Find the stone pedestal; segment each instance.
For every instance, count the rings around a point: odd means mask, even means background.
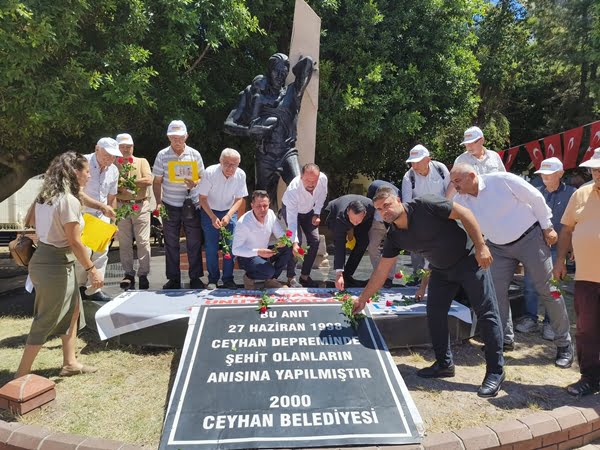
[[[56,395],[55,386],[54,382],[46,378],[33,374],[29,374],[11,381],[4,385],[0,390],[0,408],[9,410],[15,414],[22,415],[27,413],[55,399]]]

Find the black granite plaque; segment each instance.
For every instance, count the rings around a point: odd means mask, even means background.
[[[338,303],[328,304],[275,304],[263,315],[253,306],[202,306],[190,329],[171,396],[161,442],[160,449],[223,449],[316,447],[325,446],[413,443],[420,441],[422,426],[420,417],[402,379],[371,318],[363,320],[356,331],[347,323]]]

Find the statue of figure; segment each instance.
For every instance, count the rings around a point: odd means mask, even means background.
[[[277,186],[280,176],[287,185],[300,173],[297,148],[295,149],[297,120],[304,92],[312,76],[313,68],[313,61],[311,57],[301,57],[292,70],[295,76],[295,81],[285,87],[285,83],[290,67],[288,57],[281,53],[276,53],[269,58],[266,75],[258,75],[246,89],[240,93],[238,104],[230,113],[225,122],[225,132],[234,135],[253,137],[258,142],[255,156],[256,178],[256,189],[267,190],[271,199],[272,205],[276,205],[277,193]]]

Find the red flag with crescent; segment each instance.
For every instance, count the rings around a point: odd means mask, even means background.
[[[530,156],[534,164],[535,169],[538,170],[544,158],[539,141],[535,140],[524,145]]]
[[[556,157],[562,161],[562,148],[561,143],[560,134],[554,134],[556,135],[549,136],[544,138],[544,142],[546,157],[546,159],[552,157]]]
[[[513,147],[507,150],[506,149],[507,156],[506,160],[504,163],[506,171],[509,171],[517,156],[517,153],[520,147],[518,145],[517,147]]]
[[[502,160],[504,160],[504,155],[506,151],[504,150],[500,151],[497,152]]]
[[[590,125],[590,142],[588,148],[585,153],[581,161],[581,163],[586,161],[591,158],[596,148],[600,147],[600,121],[596,121]]]
[[[579,151],[583,134],[583,127],[575,128],[574,129],[568,130],[563,133],[564,150],[563,165],[564,169],[570,169],[576,167],[577,158]]]

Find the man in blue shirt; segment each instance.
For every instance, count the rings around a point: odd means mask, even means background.
[[[562,162],[557,157],[552,157],[541,162],[540,169],[534,173],[540,175],[543,182],[543,186],[538,187],[552,213],[551,221],[556,232],[559,233],[562,227],[561,219],[571,196],[577,190],[572,186],[568,186],[561,180],[564,173]],[[524,315],[518,319],[514,329],[520,332],[527,333],[536,332],[538,329],[538,296],[532,282],[531,278],[526,271],[524,282]],[[554,340],[554,334],[550,326],[548,316],[546,313],[543,323],[543,329],[542,334],[545,340]],[[556,260],[556,251],[557,249],[556,244],[551,246],[550,250],[553,262]]]

